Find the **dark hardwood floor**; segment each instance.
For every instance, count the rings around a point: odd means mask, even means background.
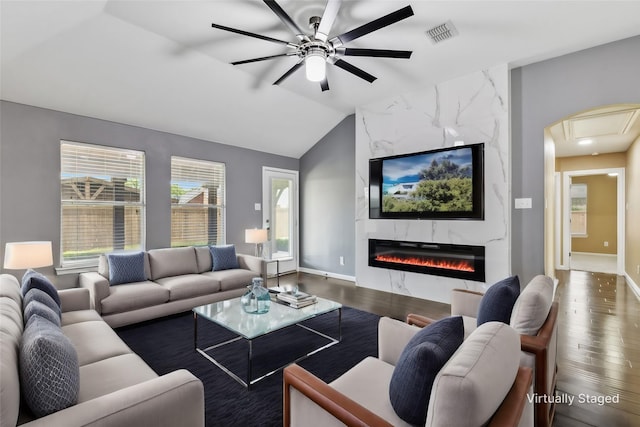
[[[553,426],[562,427],[595,426],[640,426],[640,302],[621,276],[577,271],[559,271],[556,298],[561,306],[558,321],[558,372],[557,389],[567,403],[570,396],[574,397],[573,404],[558,403]],[[355,286],[352,282],[303,273],[295,273],[280,277],[280,284],[298,284],[301,290],[341,302],[345,305],[404,321],[408,313],[417,313],[438,319],[450,314],[450,305]],[[599,404],[608,396],[620,401]],[[595,401],[579,401],[580,397],[584,400],[586,395]],[[275,279],[269,279],[269,286],[275,286]]]

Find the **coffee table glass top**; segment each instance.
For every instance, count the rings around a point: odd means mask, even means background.
[[[262,314],[251,314],[244,311],[238,298],[218,302],[194,308],[194,313],[230,330],[235,333],[247,339],[252,339],[300,322],[341,308],[340,303],[318,297],[316,303],[299,309],[293,308],[272,301],[269,312]]]

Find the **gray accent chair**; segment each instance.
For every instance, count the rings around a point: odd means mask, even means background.
[[[526,397],[532,380],[531,368],[520,367],[520,347],[518,334],[507,325],[496,322],[488,322],[473,332],[463,343],[439,372],[434,382],[427,411],[426,426],[518,426],[526,407],[531,405]],[[403,349],[419,328],[384,316],[379,323],[379,356],[366,358],[330,384],[324,382],[298,365],[291,365],[284,370],[284,426],[390,426],[403,427],[409,425],[395,413],[389,398],[389,385],[394,368]]]

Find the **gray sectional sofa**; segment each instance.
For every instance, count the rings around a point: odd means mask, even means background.
[[[98,272],[81,273],[79,279],[79,287],[89,289],[92,306],[111,327],[118,327],[189,310],[197,306],[241,296],[254,277],[263,276],[265,264],[263,259],[253,256],[241,254],[236,255],[239,268],[212,271],[213,265],[209,247],[192,247],[155,249],[144,252],[146,281],[110,286],[108,262],[105,256],[101,257]]]
[[[25,365],[22,361],[26,357],[34,357],[33,351],[21,355],[21,348],[28,339],[22,336],[29,334],[23,320],[23,298],[18,280],[13,275],[1,274],[0,279],[0,426],[45,426],[49,427],[98,426],[204,426],[204,392],[202,382],[186,370],[178,370],[159,377],[142,359],[133,352],[103,320],[97,312],[90,309],[89,291],[85,289],[71,289],[58,292],[61,305],[60,326],[56,326],[61,341],[70,342],[77,357],[75,372],[79,369],[77,395],[77,403],[36,419],[26,407],[24,395],[29,380],[22,376]],[[52,369],[47,375],[47,381],[61,382],[55,378],[50,378],[50,372],[60,372]],[[53,394],[52,386],[46,386],[46,396]]]

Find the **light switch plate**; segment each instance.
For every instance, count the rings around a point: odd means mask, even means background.
[[[259,203],[255,203],[254,206],[255,211],[260,211],[261,209],[261,204]]]
[[[532,199],[530,198],[516,198],[515,201],[515,209],[531,209],[532,207]]]

